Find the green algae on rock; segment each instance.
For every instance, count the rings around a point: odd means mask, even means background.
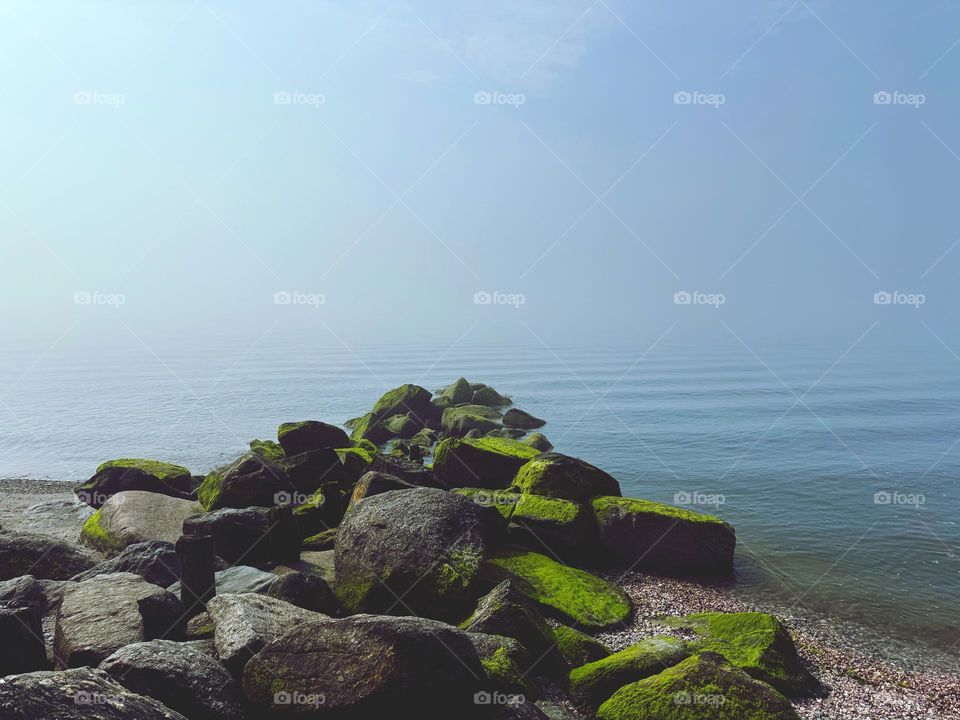
[[[110,467],[136,468],[156,477],[175,489],[189,492],[189,487],[191,475],[190,471],[185,467],[166,462],[149,459],[120,458],[102,463],[97,469],[98,473]]]
[[[437,399],[442,399],[441,403],[447,406],[470,403],[474,395],[474,391],[471,387],[470,383],[464,378],[460,377],[453,383],[437,392]]]
[[[496,409],[478,405],[461,405],[446,408],[443,412],[441,420],[441,426],[444,432],[454,436],[463,436],[473,430],[484,433],[501,428],[501,413]]]
[[[701,720],[706,717],[715,720],[799,720],[799,716],[786,698],[771,686],[752,678],[741,670],[727,663],[722,656],[708,652],[693,656],[658,674],[620,688],[612,697],[601,705],[597,713],[598,720]]]
[[[252,452],[244,455],[228,466],[217,469],[208,474],[198,489],[197,497],[204,510],[213,510],[225,507],[245,508],[250,507],[268,507],[278,503],[277,497],[283,494],[290,495],[294,489],[289,477],[283,468]]]
[[[520,442],[503,438],[448,438],[437,444],[434,454],[433,470],[438,480],[448,487],[478,487],[496,489],[504,489],[510,486],[519,468],[532,458],[539,455],[539,451]]]
[[[568,667],[575,668],[600,660],[610,655],[610,650],[604,644],[587,634],[563,624],[553,628],[554,640],[558,650]]]
[[[625,685],[659,673],[685,659],[691,654],[685,642],[677,638],[666,636],[655,636],[641,641],[606,657],[575,668],[569,674],[569,687],[572,692],[581,697],[596,708]]]
[[[395,415],[411,413],[420,418],[424,419],[435,414],[430,403],[432,394],[424,388],[413,384],[405,384],[388,391],[381,396],[375,404],[372,410],[373,420],[380,421]]]
[[[108,556],[116,555],[128,546],[124,539],[109,532],[103,526],[101,520],[101,509],[97,509],[85,522],[81,530],[80,539],[82,543],[99,551]]]
[[[538,551],[548,551],[565,562],[590,564],[599,548],[599,536],[595,519],[591,509],[581,504],[566,500],[522,493],[518,495],[510,520],[509,533],[510,541]]]
[[[491,555],[482,568],[483,576],[495,583],[509,578],[518,592],[537,603],[546,612],[562,622],[593,630],[602,630],[618,626],[628,619],[632,610],[630,600],[621,589],[609,582],[584,571],[566,566],[538,553],[515,549],[505,549]]]
[[[484,405],[492,407],[500,407],[510,405],[512,401],[507,397],[502,395],[493,388],[482,384],[478,387],[472,385],[473,393],[472,397],[468,402],[477,405]]]
[[[269,461],[276,463],[280,463],[286,457],[283,448],[277,441],[254,439],[249,442],[250,450]]]
[[[635,569],[677,576],[726,576],[732,572],[736,537],[733,528],[718,517],[641,499],[604,496],[593,498],[592,503],[599,528],[601,542],[609,558],[615,563],[630,566]]]
[[[553,445],[542,432],[534,432],[523,439],[522,442],[542,452],[547,452],[553,449]]]
[[[278,429],[277,438],[286,455],[291,456],[314,450],[343,447],[350,444],[348,436],[340,427],[324,422],[312,420],[289,422],[281,424]]]
[[[521,492],[559,498],[581,502],[588,502],[591,498],[602,495],[620,496],[620,485],[611,475],[582,460],[558,453],[548,452],[539,455],[520,468],[514,480],[514,484]]]

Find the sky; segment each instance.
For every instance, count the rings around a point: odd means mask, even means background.
[[[78,337],[119,342],[303,336],[344,343],[461,342],[653,343],[669,339],[828,342],[843,350],[866,335],[960,350],[956,327],[958,243],[960,5],[950,2],[864,2],[765,0],[746,3],[600,0],[300,2],[48,0],[0,3],[0,157],[0,333],[11,343],[47,345]]]

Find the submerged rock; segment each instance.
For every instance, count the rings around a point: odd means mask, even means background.
[[[437,444],[434,455],[433,472],[446,487],[476,487],[496,489],[506,488],[510,486],[518,470],[531,459],[539,455],[539,451],[520,442],[502,438],[484,438],[472,439],[448,438]]]

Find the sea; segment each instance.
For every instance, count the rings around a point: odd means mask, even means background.
[[[150,457],[183,464],[199,475],[237,456],[252,438],[274,438],[279,422],[312,418],[339,423],[366,412],[386,389],[409,381],[435,390],[460,377],[492,385],[521,408],[548,421],[542,430],[560,452],[579,457],[617,476],[624,493],[718,515],[737,528],[736,592],[792,613],[809,614],[845,629],[882,653],[913,662],[956,663],[960,650],[960,361],[940,348],[859,348],[839,358],[835,347],[739,345],[628,347],[529,344],[372,345],[248,339],[148,346],[133,341],[122,349],[66,344],[41,352],[14,347],[0,349],[0,477],[82,481],[103,461],[115,457]]]

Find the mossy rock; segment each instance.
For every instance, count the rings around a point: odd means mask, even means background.
[[[462,405],[445,408],[441,420],[441,427],[443,431],[453,436],[463,436],[475,429],[483,434],[500,428],[502,415],[497,409],[479,405]]]
[[[394,490],[402,490],[411,489],[418,486],[410,484],[391,474],[373,471],[368,471],[359,480],[354,487],[348,502],[348,510],[366,498]]]
[[[581,502],[588,502],[592,498],[598,496],[617,496],[621,494],[619,484],[612,476],[600,469],[582,460],[558,453],[551,452],[541,454],[527,463],[519,469],[513,483],[520,492],[559,498]]]
[[[250,441],[249,446],[251,451],[271,462],[278,463],[282,462],[285,457],[284,451],[282,447],[278,442],[270,440],[265,440],[255,439]]]
[[[292,456],[311,451],[327,448],[337,448],[346,446],[350,444],[349,438],[342,428],[321,421],[307,420],[308,421],[289,422],[281,424],[278,429],[277,438],[286,455]]]
[[[473,397],[474,391],[469,383],[465,378],[461,377],[449,386],[437,392],[437,398],[441,398],[445,401],[447,406],[470,403]]]
[[[320,448],[295,455],[287,455],[280,464],[296,491],[301,494],[311,494],[322,486],[336,485],[346,494],[354,482],[342,462],[339,452],[332,448]]]
[[[521,496],[519,494],[506,491],[480,488],[454,488],[453,492],[465,496],[479,506],[495,508],[505,519],[509,521]]]
[[[590,508],[572,501],[529,494],[518,494],[510,519],[509,538],[512,543],[557,556],[564,562],[577,564],[589,562],[596,557],[599,546],[599,536],[595,519]]]
[[[378,446],[388,441],[392,436],[390,432],[381,421],[377,419],[374,413],[368,413],[353,421],[350,439],[356,444],[362,441],[368,441]]]
[[[612,696],[620,687],[659,673],[687,658],[691,653],[685,642],[677,637],[657,636],[648,638],[606,657],[575,668],[569,674],[569,687],[572,693],[584,699],[588,704],[597,707]]]
[[[566,566],[538,553],[516,549],[506,549],[493,554],[482,567],[483,576],[493,583],[509,578],[518,592],[539,604],[543,611],[563,622],[590,630],[602,630],[619,626],[629,618],[632,608],[629,598],[615,585],[582,570]]]
[[[485,437],[501,438],[505,438],[517,440],[523,437],[525,433],[525,431],[514,428],[501,427],[485,433]]]
[[[447,438],[437,444],[434,454],[433,470],[438,480],[448,487],[478,487],[496,489],[504,489],[510,486],[517,472],[525,463],[540,454],[535,449],[516,441],[500,438],[479,438],[475,439]]]
[[[437,439],[437,433],[435,430],[428,428],[421,428],[410,440],[411,445],[416,445],[426,449],[431,448]]]
[[[293,513],[301,537],[305,538],[313,536],[320,532],[336,527],[343,515],[344,503],[339,494],[339,489],[334,486],[327,486],[316,491],[299,504],[293,507]]]
[[[536,697],[535,687],[525,677],[521,669],[505,648],[499,646],[489,655],[480,655],[480,662],[492,690],[508,694]]]
[[[788,696],[798,696],[814,692],[820,688],[816,680],[803,665],[789,632],[777,618],[770,614],[757,612],[728,613],[711,612],[696,614],[680,618],[671,618],[666,621],[669,625],[695,631],[701,638],[696,644],[697,649],[715,652],[724,656],[730,663],[746,672],[753,677],[769,684]]]
[[[354,442],[354,447],[360,450],[364,450],[369,453],[373,457],[379,453],[379,447],[369,440],[362,439]]]
[[[587,634],[564,625],[553,627],[554,641],[559,652],[569,668],[576,668],[600,660],[610,655],[610,651],[604,644]]]
[[[287,473],[278,465],[269,461],[255,453],[251,452],[242,456],[229,466],[217,469],[208,474],[198,489],[197,496],[204,510],[210,511],[224,507],[244,508],[249,507],[269,507],[277,503],[277,497],[293,494],[294,488]]]
[[[799,716],[786,698],[772,687],[752,678],[741,670],[727,663],[721,655],[705,652],[691,657],[660,673],[621,688],[597,710],[597,720],[721,720],[799,720]]]
[[[303,540],[302,549],[308,551],[324,551],[334,549],[337,530],[337,528],[330,528],[322,531]]]
[[[381,421],[396,415],[412,413],[423,420],[435,414],[430,402],[433,395],[425,388],[412,384],[404,384],[387,392],[378,399],[373,408],[372,413],[376,421]]]
[[[113,556],[121,552],[128,544],[125,539],[108,531],[101,522],[101,515],[102,509],[98,509],[85,521],[80,533],[80,541],[84,544],[97,550],[108,556]]]
[[[191,472],[185,467],[166,462],[149,459],[120,458],[102,463],[97,469],[98,473],[110,467],[135,468],[154,476],[171,487],[182,492],[190,492]]]
[[[503,417],[503,422],[505,426],[527,430],[538,428],[546,424],[546,421],[518,408],[512,408],[507,410]]]
[[[382,422],[392,436],[407,439],[412,438],[419,430],[423,428],[423,420],[418,418],[412,413],[393,415]]]
[[[475,405],[483,405],[493,407],[503,407],[511,404],[512,402],[509,398],[500,394],[492,387],[485,385],[473,389],[472,398],[467,401]]]
[[[553,449],[553,445],[543,433],[536,432],[529,435],[522,440],[522,442],[542,452],[547,452]]]
[[[355,483],[369,468],[376,453],[364,447],[349,447],[345,448],[338,448],[335,451],[351,483]]]
[[[640,570],[676,576],[710,577],[731,575],[732,571],[736,538],[733,528],[718,517],[641,499],[605,496],[592,499],[592,504],[598,523],[601,542],[607,555],[614,563]]]

